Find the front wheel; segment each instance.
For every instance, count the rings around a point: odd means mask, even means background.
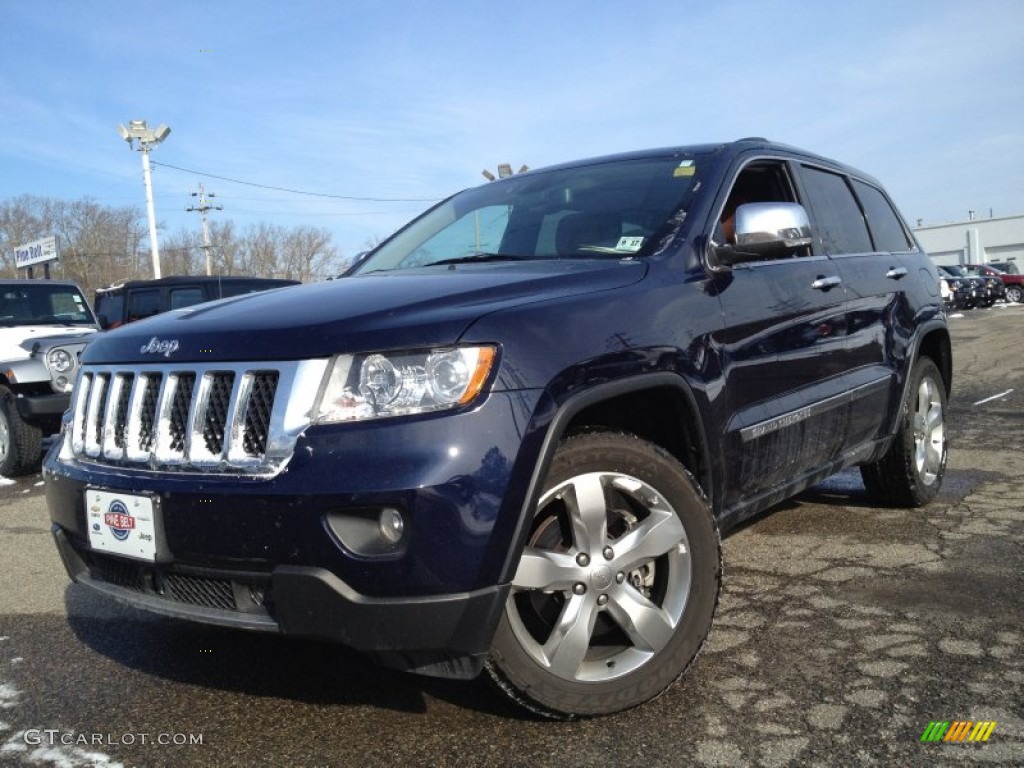
[[[536,510],[531,528],[491,650],[487,668],[504,691],[529,709],[554,717],[604,715],[632,707],[657,696],[686,670],[705,642],[717,604],[722,575],[720,537],[708,503],[687,471],[665,451],[633,436],[609,433],[592,433],[569,438],[558,448]]]
[[[914,364],[909,382],[910,393],[901,416],[899,430],[887,453],[879,461],[860,467],[866,489],[877,501],[894,506],[915,507],[925,505],[939,493],[946,466],[948,449],[948,441],[944,418],[947,408],[947,394],[945,384],[934,362],[928,358],[921,358]]]
[[[1005,298],[1007,302],[1020,303],[1024,300],[1024,287],[1014,284],[1006,287],[1006,291]]]

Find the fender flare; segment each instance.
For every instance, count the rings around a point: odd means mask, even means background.
[[[663,371],[630,376],[596,385],[570,397],[559,405],[554,415],[547,424],[543,440],[516,523],[509,549],[499,575],[499,584],[509,583],[514,575],[523,549],[533,512],[540,495],[540,491],[555,453],[568,425],[575,416],[587,407],[615,397],[651,389],[668,387],[681,393],[695,418],[696,432],[694,436],[702,456],[707,457],[709,448],[697,401],[685,378],[675,373]],[[697,478],[710,501],[712,497],[713,487],[709,461],[706,470]]]
[[[921,350],[923,339],[935,330],[944,333],[944,340],[941,351],[945,359],[933,360],[938,368],[947,389],[947,397],[952,393],[952,356],[951,341],[949,337],[948,326],[942,320],[934,319],[922,324],[909,347],[907,357],[908,362],[901,386],[902,393],[900,399],[899,407],[895,412],[895,418],[884,436],[891,438],[896,434],[902,421],[902,417],[908,407],[912,394],[909,387],[911,371],[921,356]]]

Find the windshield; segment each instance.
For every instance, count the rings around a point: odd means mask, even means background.
[[[465,262],[576,258],[620,258],[646,255],[657,250],[657,244],[678,224],[699,178],[702,155],[676,153],[659,156],[616,160],[515,176],[457,194],[434,208],[389,239],[354,270],[353,274]]]
[[[0,326],[49,325],[94,325],[95,321],[83,295],[75,286],[32,281],[26,280],[14,285],[9,284],[0,286]]]

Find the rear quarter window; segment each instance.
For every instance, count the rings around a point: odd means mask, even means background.
[[[171,289],[170,294],[170,310],[188,307],[206,301],[201,288],[197,287],[189,287],[185,288]]]
[[[912,250],[913,246],[899,216],[882,191],[875,187],[855,179],[853,185],[862,207],[875,243],[875,250],[893,252]]]

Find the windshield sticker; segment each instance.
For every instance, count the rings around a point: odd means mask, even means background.
[[[693,160],[684,160],[674,169],[673,176],[676,177],[689,177],[695,175],[695,166]]]
[[[622,236],[615,247],[615,251],[635,253],[640,250],[643,244],[645,238],[642,236]]]

